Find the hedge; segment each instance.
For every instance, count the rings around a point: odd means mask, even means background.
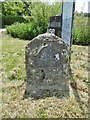
[[[34,20],[33,22],[27,23],[17,23],[10,26],[7,26],[7,33],[11,34],[11,36],[16,37],[21,39],[25,39],[29,40],[35,37],[39,34],[44,33],[47,31],[47,25],[45,21],[41,22],[41,24],[37,22],[37,24]],[[90,45],[90,40],[89,27],[87,23],[87,19],[84,17],[76,17],[74,21],[73,34],[73,44],[80,45]]]
[[[37,36],[37,35],[42,33],[42,28],[38,26],[34,23],[16,23],[10,26],[8,26],[6,27],[8,35],[9,34],[12,34],[10,35],[14,37],[17,38],[15,37],[22,39],[30,40]]]
[[[83,16],[83,15],[79,16],[75,16],[74,22],[73,33],[73,44],[82,45],[90,45],[90,37],[89,30],[90,28],[88,24],[88,18]]]
[[[83,26],[85,27],[78,27],[74,28],[73,33],[73,44],[80,45],[90,45],[90,40],[89,27],[87,26]]]
[[[5,27],[5,25],[10,25],[16,22],[23,23],[21,22],[27,23],[29,21],[24,18],[25,17],[20,16],[0,16],[1,17],[2,17],[2,27]]]

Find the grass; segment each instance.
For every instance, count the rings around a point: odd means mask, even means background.
[[[24,65],[25,57],[25,46],[27,45],[28,41],[18,40],[20,39],[14,39],[7,35],[2,34],[2,41],[3,39],[2,44],[2,54],[3,70],[6,75],[7,75],[8,79],[13,80],[21,80],[25,79],[26,75],[25,70],[25,63]]]
[[[20,40],[16,38],[13,38],[6,34],[7,33],[2,33],[2,80],[2,98],[3,102],[2,111],[2,118],[61,118],[59,117],[66,118],[83,118],[88,117],[88,85],[90,85],[90,84],[88,81],[88,73],[87,69],[88,69],[87,63],[88,53],[88,47],[86,46],[80,46],[74,45],[72,46],[71,65],[74,80],[73,80],[71,85],[70,88],[70,97],[61,99],[59,99],[55,97],[48,97],[44,99],[40,99],[36,100],[30,98],[26,99],[23,99],[23,97],[25,89],[26,72],[25,69],[25,49],[26,45],[31,41],[25,40]],[[73,85],[75,81],[77,83],[77,87]]]

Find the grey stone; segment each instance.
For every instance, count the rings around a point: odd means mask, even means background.
[[[53,34],[47,33],[43,34],[42,34],[33,39],[27,46],[26,49],[25,60],[26,58],[26,70],[27,78],[26,82],[27,82],[25,94],[26,97],[41,98],[49,96],[54,96],[61,97],[69,95],[69,84],[70,74],[69,55],[68,48],[65,43],[62,39],[58,37]]]
[[[55,29],[49,29],[48,28],[47,33],[55,34]]]

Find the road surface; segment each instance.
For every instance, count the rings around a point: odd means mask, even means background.
[[[6,31],[6,28],[0,28],[0,33]]]

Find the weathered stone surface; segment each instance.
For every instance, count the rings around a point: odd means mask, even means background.
[[[69,58],[69,54],[68,49],[65,43],[62,39],[58,37],[53,34],[47,33],[40,35],[35,38],[27,45],[26,50],[26,67],[27,79],[27,83],[26,87],[25,96],[28,96],[36,98],[41,98],[47,96],[56,96],[61,97],[69,94],[69,85],[70,71]]]

